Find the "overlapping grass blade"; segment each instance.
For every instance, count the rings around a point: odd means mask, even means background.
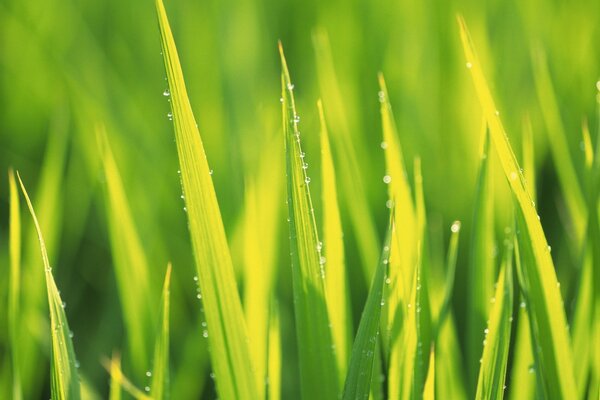
[[[533,131],[529,117],[525,117],[523,124],[523,133],[522,146],[524,175],[526,188],[530,195],[533,201],[536,201],[536,176],[535,159],[534,140]]]
[[[450,312],[451,302],[456,272],[456,268],[458,252],[459,237],[461,225],[460,221],[454,221],[451,227],[451,234],[449,242],[446,266],[446,279],[444,287],[444,297],[441,304],[436,323],[434,335],[434,341],[435,341],[440,330]]]
[[[267,392],[269,400],[276,400],[281,398],[281,377],[282,357],[280,320],[278,306],[273,300],[270,307],[269,327],[268,346],[267,373],[268,381]]]
[[[154,349],[154,354],[152,374],[151,396],[155,400],[162,400],[170,398],[169,381],[169,371],[170,321],[170,292],[171,264],[169,263],[166,271],[162,293],[161,304],[159,328],[157,332]]]
[[[365,183],[362,177],[361,168],[354,143],[355,139],[350,127],[344,98],[340,90],[336,73],[334,68],[328,36],[325,31],[318,30],[313,33],[313,43],[315,50],[320,91],[324,105],[327,110],[331,130],[331,141],[338,170],[343,205],[347,208],[352,228],[357,239],[357,243],[361,258],[365,281],[369,282],[373,273],[373,268],[378,258],[378,235],[369,208]]]
[[[481,355],[480,341],[481,335],[485,327],[490,308],[489,300],[493,294],[494,272],[495,268],[493,255],[494,249],[494,207],[491,156],[489,152],[490,146],[490,139],[488,129],[484,122],[483,129],[483,139],[478,176],[473,221],[473,228],[471,236],[468,270],[469,292],[468,290],[467,333],[468,384],[469,392],[473,396],[477,381],[477,373],[480,365],[478,361]]]
[[[21,324],[20,309],[21,287],[21,231],[20,206],[16,182],[13,170],[11,169],[8,176],[9,182],[10,213],[9,218],[9,243],[10,265],[9,290],[8,317],[9,334],[12,378],[12,395],[13,400],[21,400],[22,394],[20,364],[20,338]]]
[[[513,248],[512,237],[506,239],[505,251],[499,276],[496,286],[495,294],[492,298],[492,306],[488,325],[484,332],[483,349],[475,398],[488,400],[495,399],[503,399],[505,390],[505,381],[509,348],[511,343],[510,339],[513,307],[513,289],[512,266]]]
[[[560,398],[576,398],[571,349],[563,304],[548,244],[532,200],[525,187],[520,169],[510,145],[482,70],[474,51],[470,37],[463,19],[459,17],[461,37],[468,65],[481,106],[490,129],[490,134],[504,172],[514,196],[518,233],[517,238],[522,258],[520,275],[520,285],[526,297],[534,341],[535,352],[538,383],[546,394]]]
[[[116,400],[121,398],[121,388],[132,397],[137,400],[154,400],[148,394],[135,386],[123,373],[121,369],[121,359],[119,355],[113,354],[112,360],[102,360],[102,364],[109,373],[111,378],[111,390],[110,395],[115,396]],[[110,400],[112,400],[111,396]]]
[[[429,364],[429,368],[425,382],[423,394],[423,400],[435,400],[435,347],[432,346],[430,351]]]
[[[162,49],[170,92],[173,123],[181,174],[181,181],[187,212],[188,222],[208,327],[211,359],[219,395],[222,399],[257,399],[257,390],[249,348],[246,327],[230,254],[208,163],[200,135],[191,109],[175,44],[162,0],[157,0],[156,4],[160,28]]]
[[[121,383],[120,383],[122,379],[121,374],[121,359],[120,354],[114,352],[109,365],[110,382],[109,391],[109,400],[121,400],[122,396]]]
[[[352,321],[349,298],[348,280],[345,267],[343,234],[337,196],[335,170],[330,147],[329,136],[322,104],[319,99],[318,106],[321,127],[320,136],[322,163],[321,161],[322,177],[323,217],[323,232],[326,245],[324,254],[326,258],[326,280],[327,302],[330,319],[338,369],[338,374],[341,378],[340,386],[344,384],[343,379],[346,375],[351,344]]]
[[[43,236],[32,204],[22,181],[19,175],[19,182],[34,223],[38,236],[45,272],[47,292],[51,323],[51,340],[52,344],[51,365],[51,389],[52,397],[59,400],[77,400],[81,398],[81,392],[74,349],[71,338],[72,334],[69,328],[64,308],[65,306],[61,298],[53,277]]]
[[[379,329],[381,309],[384,304],[384,289],[389,261],[392,232],[394,228],[393,210],[392,212],[379,263],[374,276],[360,321],[358,329],[352,350],[348,372],[344,386],[343,399],[367,399],[371,390],[371,385],[375,354],[379,337]]]
[[[321,254],[322,245],[318,237],[309,186],[310,178],[307,174],[306,164],[300,141],[300,133],[298,129],[299,119],[296,109],[293,92],[294,86],[291,81],[281,43],[279,46],[282,66],[282,100],[283,127],[286,156],[288,214],[290,234],[290,245],[296,326],[300,364],[302,398],[308,399],[335,399],[339,393],[339,378],[337,370],[326,300],[324,260]]]
[[[127,335],[127,344],[131,352],[130,357],[136,375],[141,377],[150,365],[151,343],[146,333],[153,330],[153,315],[150,305],[149,266],[145,252],[134,222],[131,210],[120,174],[109,143],[103,128],[99,127],[97,132],[106,182],[105,198],[107,218],[109,222],[110,241],[115,267],[115,273],[120,301],[122,306]]]

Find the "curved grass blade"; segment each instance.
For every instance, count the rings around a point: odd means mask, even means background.
[[[337,196],[335,171],[329,141],[329,137],[322,104],[319,99],[318,106],[321,128],[320,136],[321,140],[322,166],[323,226],[324,240],[327,245],[325,249],[326,263],[326,280],[327,302],[330,319],[338,369],[338,374],[341,378],[340,385],[344,384],[343,380],[346,375],[351,344],[352,320],[349,299],[348,279],[346,273],[344,254],[343,234]]]
[[[493,255],[494,251],[494,201],[491,158],[489,153],[490,145],[490,138],[487,124],[483,124],[483,144],[481,153],[476,192],[475,207],[473,222],[473,228],[470,245],[468,278],[469,282],[467,320],[467,355],[468,363],[467,367],[469,392],[473,397],[477,382],[477,372],[480,366],[479,359],[481,355],[480,341],[481,333],[485,328],[487,318],[489,314],[490,304],[489,300],[493,295],[494,272],[495,268]]]
[[[287,196],[290,236],[290,245],[297,337],[299,349],[301,381],[301,391],[303,399],[330,399],[337,398],[339,391],[339,378],[337,370],[326,301],[325,274],[321,252],[322,245],[318,237],[309,186],[310,180],[306,170],[298,127],[299,119],[294,102],[293,89],[282,46],[279,42],[282,70],[282,101],[283,130],[285,137],[287,184]]]
[[[77,363],[66,316],[63,303],[53,277],[43,236],[34,209],[21,178],[17,173],[18,179],[37,232],[44,266],[51,323],[51,339],[52,343],[51,366],[51,391],[53,399],[64,400],[78,400],[82,397],[77,369]]]
[[[345,383],[343,395],[343,400],[368,398],[370,392],[376,347],[379,336],[379,329],[381,309],[384,304],[384,288],[389,260],[393,226],[393,209],[392,211],[380,260],[373,279],[361,318],[352,350],[348,372]]]
[[[154,400],[149,395],[135,386],[123,373],[121,369],[121,360],[119,355],[113,354],[113,358],[109,361],[105,359],[101,361],[105,369],[109,372],[111,379],[111,396],[114,395],[118,400],[121,396],[121,391],[114,388],[118,387],[121,388],[131,396],[137,400]]]
[[[246,327],[223,223],[202,141],[191,109],[175,44],[162,0],[157,0],[156,5],[160,28],[162,49],[170,92],[175,136],[180,166],[182,188],[186,206],[189,228],[208,327],[211,361],[216,377],[216,386],[220,397],[224,399],[257,399],[257,391],[248,342]]]
[[[22,392],[20,372],[20,331],[21,324],[20,313],[21,269],[21,231],[20,206],[14,172],[10,168],[8,177],[9,181],[10,214],[9,231],[9,247],[10,261],[9,294],[8,319],[9,328],[12,377],[12,392],[13,400],[20,400],[22,397]]]
[[[476,91],[489,127],[494,146],[513,194],[516,207],[517,229],[520,233],[517,237],[522,256],[520,279],[520,284],[526,296],[526,300],[530,310],[530,319],[535,345],[540,350],[534,352],[538,369],[539,384],[543,386],[544,392],[553,396],[564,398],[576,398],[571,348],[564,309],[554,267],[546,238],[531,198],[525,187],[520,169],[510,145],[482,70],[474,51],[471,40],[463,18],[458,16],[463,46]]]
[[[170,299],[171,264],[169,263],[166,271],[162,295],[159,330],[158,329],[154,350],[154,358],[152,376],[151,396],[155,400],[162,400],[170,398],[169,393],[169,339],[170,335],[169,331]]]
[[[109,371],[110,377],[110,381],[109,400],[121,400],[122,396],[121,383],[120,383],[122,379],[121,374],[121,359],[120,354],[114,352],[110,362]]]
[[[136,228],[120,174],[105,132],[102,127],[98,127],[97,136],[102,156],[102,162],[106,179],[105,197],[107,217],[109,224],[110,240],[115,266],[115,276],[117,281],[119,296],[122,306],[127,335],[128,348],[132,350],[130,357],[137,376],[141,376],[149,368],[151,344],[147,333],[153,330],[153,314],[150,306],[149,265],[138,233]]]
[[[507,239],[505,253],[497,284],[495,294],[492,298],[492,306],[488,325],[484,332],[483,351],[479,373],[477,389],[475,398],[479,400],[503,399],[505,390],[505,380],[510,340],[513,305],[513,290],[512,267],[513,246],[512,239]]]

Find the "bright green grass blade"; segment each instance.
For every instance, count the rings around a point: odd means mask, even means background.
[[[577,386],[578,398],[583,399],[586,390],[589,376],[589,369],[591,360],[593,337],[592,338],[593,328],[593,279],[592,275],[593,267],[593,255],[591,246],[586,246],[583,258],[582,268],[575,303],[575,310],[573,318],[572,327],[573,354],[575,371],[575,377]]]
[[[13,170],[11,169],[8,176],[9,182],[10,213],[9,232],[10,276],[9,281],[9,296],[8,317],[12,378],[12,395],[13,400],[20,400],[22,396],[19,353],[20,347],[20,329],[21,325],[20,316],[21,265],[21,234],[20,205],[18,195],[18,191]]]
[[[268,382],[267,391],[269,400],[276,400],[281,398],[281,378],[282,358],[280,321],[278,307],[275,301],[272,300],[270,310],[268,346],[268,360],[267,369]]]
[[[518,325],[516,330],[515,343],[513,350],[514,356],[513,362],[511,368],[511,375],[509,391],[509,399],[514,400],[530,400],[535,398],[536,381],[533,368],[534,360],[532,350],[531,335],[529,319],[525,302],[522,301],[519,308],[517,320]],[[520,260],[516,257],[515,261],[518,270],[520,267]]]
[[[110,377],[109,400],[121,400],[122,396],[121,383],[121,359],[119,353],[113,353],[110,363],[109,370]]]
[[[134,385],[123,373],[121,369],[121,363],[120,356],[113,355],[113,358],[109,361],[104,359],[102,363],[111,376],[111,393],[117,393],[116,389],[113,390],[113,387],[120,387],[132,397],[138,400],[154,400],[154,399]],[[121,394],[119,389],[118,394],[115,394],[116,398],[120,398]]]
[[[446,279],[444,287],[444,296],[439,311],[434,334],[434,342],[440,330],[440,328],[444,323],[450,311],[451,304],[451,300],[456,272],[456,268],[458,252],[459,237],[461,226],[460,221],[454,221],[450,228],[451,232],[449,243],[446,265]]]
[[[505,390],[505,379],[510,341],[513,301],[513,289],[512,268],[513,246],[512,239],[507,239],[504,256],[496,288],[495,294],[492,298],[492,306],[488,325],[484,332],[483,349],[475,398],[479,400],[503,399]]]
[[[323,228],[326,262],[326,278],[327,302],[337,363],[341,386],[346,375],[351,344],[352,321],[349,298],[348,280],[345,267],[343,235],[337,196],[335,170],[331,152],[327,127],[323,110],[322,102],[318,100],[318,106],[321,128],[320,136],[321,140],[323,215]]]
[[[468,65],[480,103],[489,126],[493,143],[514,196],[517,220],[518,240],[523,259],[520,283],[530,310],[530,317],[535,345],[540,350],[535,352],[537,372],[546,393],[559,398],[575,398],[575,384],[570,343],[563,304],[549,248],[541,224],[530,196],[525,187],[520,169],[508,140],[483,73],[482,68],[475,54],[472,43],[463,19],[459,16],[459,23],[461,30],[461,37]]]
[[[352,351],[342,399],[367,399],[371,390],[371,384],[376,347],[379,336],[379,329],[381,309],[384,304],[384,288],[389,258],[393,226],[393,210],[392,212],[380,260],[373,279],[361,318]]]
[[[106,180],[105,198],[107,218],[109,223],[110,240],[115,267],[115,275],[123,312],[123,317],[126,328],[128,347],[131,351],[131,360],[137,376],[141,377],[143,373],[149,369],[151,344],[147,332],[152,332],[153,326],[149,282],[149,265],[139,236],[136,228],[120,174],[109,143],[103,128],[98,128],[97,132]]]
[[[170,398],[169,381],[169,355],[170,335],[169,331],[170,309],[170,291],[171,265],[169,262],[165,276],[161,302],[160,321],[154,348],[154,357],[152,373],[151,395],[154,400],[162,400]]]
[[[542,50],[538,49],[532,56],[535,86],[546,126],[546,131],[548,135],[548,140],[562,191],[577,243],[577,248],[581,247],[585,231],[587,209],[581,186],[579,182],[570,152],[566,132],[562,123],[558,104],[548,69],[546,58]]]
[[[322,245],[318,237],[309,186],[310,180],[307,172],[300,141],[300,133],[298,129],[299,117],[296,111],[292,84],[281,44],[279,45],[282,68],[282,97],[283,129],[285,137],[287,181],[287,196],[290,236],[290,245],[296,326],[300,362],[301,384],[301,391],[303,399],[336,399],[339,393],[338,376],[326,301],[325,274],[321,252]]]
[[[524,176],[526,184],[526,187],[533,201],[536,201],[536,177],[534,145],[533,131],[529,117],[525,117],[523,124],[523,139],[522,144]]]
[[[445,321],[438,333],[436,340],[435,366],[436,364],[435,379],[436,391],[448,399],[459,400],[467,399],[464,383],[464,370],[460,368],[456,368],[457,365],[464,365],[460,351],[454,320],[451,313]]]
[[[191,109],[175,44],[162,0],[157,0],[156,4],[159,21],[161,40],[166,72],[169,85],[176,143],[180,166],[182,187],[187,211],[188,222],[208,328],[211,360],[216,379],[217,392],[222,399],[257,399],[257,391],[249,347],[246,326],[220,211],[202,141]]]
[[[53,399],[64,400],[77,400],[81,398],[79,378],[76,369],[78,365],[76,359],[69,328],[64,308],[64,304],[57,288],[52,274],[44,240],[34,209],[21,178],[17,174],[20,185],[37,231],[45,272],[48,299],[51,323],[51,340],[52,344],[51,365],[51,391]]]
[[[357,239],[357,243],[361,258],[365,282],[369,282],[373,273],[373,268],[378,258],[378,235],[370,211],[367,195],[366,186],[362,178],[361,167],[355,146],[352,132],[348,122],[346,106],[338,82],[333,62],[329,40],[325,31],[316,31],[313,35],[313,43],[316,55],[317,69],[320,91],[324,105],[327,110],[330,129],[332,146],[337,163],[343,204],[347,209],[354,233]]]
[[[435,353],[433,345],[430,352],[429,363],[429,368],[425,382],[423,394],[423,400],[435,400]]]
[[[493,295],[494,272],[494,213],[493,188],[491,158],[489,153],[490,139],[486,125],[483,124],[483,144],[481,152],[476,192],[475,207],[473,221],[473,228],[471,236],[468,270],[469,291],[467,293],[468,298],[467,325],[467,355],[468,363],[467,367],[469,393],[473,396],[477,381],[477,373],[480,365],[478,360],[481,356],[480,339],[489,314],[490,304],[489,300]]]

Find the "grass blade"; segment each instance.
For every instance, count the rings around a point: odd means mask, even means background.
[[[122,378],[121,373],[121,358],[118,353],[114,353],[110,361],[109,373],[110,375],[110,381],[109,400],[121,400],[122,396],[121,383]]]
[[[268,359],[267,370],[268,382],[267,391],[269,400],[276,400],[281,398],[281,373],[282,363],[281,334],[280,321],[278,307],[275,301],[272,301],[270,309],[268,347]]]
[[[384,303],[383,295],[390,250],[393,226],[393,210],[392,212],[380,260],[373,279],[361,318],[357,334],[353,345],[349,368],[344,387],[343,399],[363,399],[368,398],[371,388],[371,380],[378,339],[381,310]]]
[[[181,182],[187,210],[188,222],[208,327],[211,359],[216,378],[216,386],[220,397],[224,399],[257,399],[257,391],[248,342],[246,327],[223,223],[202,141],[191,109],[175,44],[162,0],[157,0],[156,4],[160,28],[162,49],[170,92],[173,121],[181,174]]]
[[[151,395],[154,400],[162,400],[170,398],[169,393],[169,355],[170,335],[169,331],[170,309],[170,292],[171,264],[169,263],[167,267],[162,294],[159,329],[157,333],[154,350],[154,359],[152,375]]]
[[[432,347],[430,352],[429,363],[429,370],[426,378],[425,383],[423,394],[423,400],[435,400],[435,356],[434,347]]]
[[[9,328],[12,377],[12,392],[13,400],[20,400],[22,397],[22,392],[20,372],[20,359],[19,359],[21,322],[20,315],[21,265],[21,231],[20,206],[17,187],[13,170],[11,169],[8,176],[9,180],[10,215],[9,232],[9,242],[10,264],[9,293],[8,322]]]
[[[290,237],[290,245],[297,337],[299,349],[302,397],[306,399],[332,399],[337,397],[339,393],[338,376],[326,302],[325,273],[321,252],[322,244],[318,238],[309,186],[310,180],[307,174],[298,129],[299,117],[296,111],[292,84],[281,44],[279,44],[282,68],[282,109],[286,151],[287,191]]]
[[[340,385],[342,385],[347,369],[351,343],[352,322],[349,298],[348,280],[345,265],[343,235],[337,195],[335,170],[330,147],[329,136],[323,110],[322,102],[318,100],[318,107],[321,126],[322,180],[323,212],[323,226],[324,240],[326,244],[325,252],[326,260],[326,278],[327,302],[330,319],[338,369],[338,374],[341,378]]]
[[[505,254],[496,287],[495,295],[492,299],[492,307],[483,343],[483,351],[475,399],[503,399],[505,390],[505,379],[507,368],[508,353],[510,345],[510,338],[512,318],[513,298],[512,259],[513,253],[512,240],[507,239],[505,250]]]
[[[475,54],[467,28],[463,19],[459,17],[461,37],[467,61],[478,97],[488,124],[495,149],[513,194],[516,208],[518,241],[522,256],[522,268],[519,281],[522,289],[527,296],[526,300],[530,310],[530,320],[535,341],[535,347],[539,346],[539,351],[534,352],[539,379],[545,393],[561,398],[576,398],[570,342],[567,330],[566,318],[555,272],[547,241],[532,200],[525,187],[520,169],[510,145],[484,76],[482,68]]]
[[[82,397],[77,369],[77,363],[71,337],[71,332],[68,325],[63,303],[53,277],[43,236],[34,209],[21,178],[17,174],[20,185],[37,231],[45,272],[47,292],[51,323],[51,338],[52,344],[51,367],[51,389],[52,397],[59,400],[78,400]]]

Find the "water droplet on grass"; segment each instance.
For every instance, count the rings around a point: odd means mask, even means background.
[[[386,184],[389,184],[391,181],[392,180],[391,176],[387,175],[386,174],[383,178],[383,182]]]
[[[385,150],[389,147],[388,146],[387,142],[383,141],[382,141],[380,145],[380,147],[384,150]]]
[[[167,115],[168,120],[172,121],[173,120],[173,116],[172,112],[169,112]]]
[[[460,221],[455,221],[451,226],[451,231],[454,233],[458,233],[460,231],[461,225]]]
[[[146,374],[147,377],[151,377],[152,376],[152,372],[151,371],[147,371]]]
[[[467,69],[471,69],[473,66],[474,65],[470,62],[466,62],[466,67]]]
[[[293,90],[295,86],[293,85],[295,84],[289,83],[287,85],[287,89],[291,91],[292,90]]]
[[[168,97],[169,97],[171,93],[170,92],[168,88],[164,90],[163,95],[163,96]]]

